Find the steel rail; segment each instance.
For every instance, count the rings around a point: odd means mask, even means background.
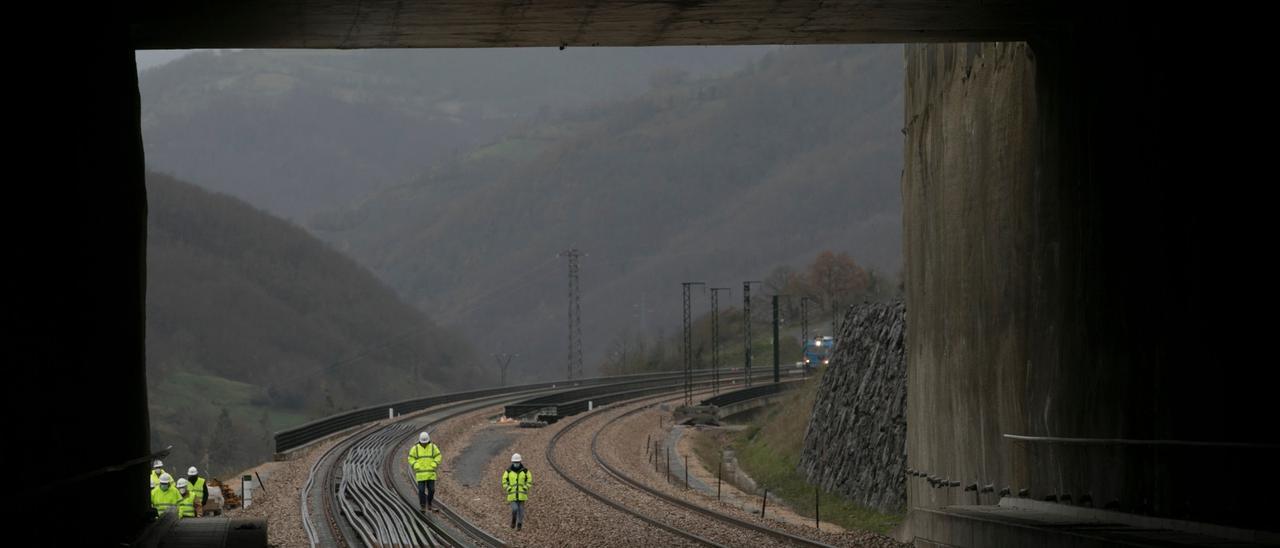
[[[546,456],[554,471],[573,487],[612,508],[666,531],[705,546],[720,547],[725,546],[701,536],[678,528],[649,517],[609,499],[589,488],[584,484],[570,477],[555,458],[555,447],[563,435],[588,420],[599,415],[591,414],[575,419],[554,435],[549,442],[546,451]],[[677,389],[656,398],[649,398],[664,401],[669,398],[672,393],[683,392],[683,384]]]
[[[606,429],[627,417],[640,413],[657,404],[653,403],[625,412],[601,425],[592,437],[591,450],[593,458],[609,475],[639,490],[666,502],[714,519],[730,525],[747,529],[772,536],[776,538],[801,545],[825,548],[835,548],[830,545],[783,531],[753,523],[697,505],[647,486],[606,462],[601,456],[598,450],[599,435]]]
[[[313,465],[303,492],[304,526],[312,546],[323,545],[308,501],[317,485],[336,486],[338,494],[325,496],[327,518],[334,539],[348,544],[355,540],[370,546],[378,545],[387,540],[423,545],[464,545],[445,530],[420,515],[403,493],[395,495],[385,487],[390,476],[383,471],[369,473],[370,464],[379,461],[384,452],[389,459],[395,453],[389,450],[401,437],[409,435],[406,423],[422,413],[437,412],[456,407],[461,409],[439,420],[445,420],[481,407],[528,395],[523,391],[503,398],[486,398],[451,402],[436,408],[401,417],[391,424],[372,424],[352,434],[326,451]],[[450,519],[477,538],[485,538],[475,526],[449,510]],[[328,506],[335,503],[351,529],[350,533],[344,532]],[[396,536],[390,532],[398,526],[409,531]],[[420,527],[424,522],[432,533],[429,540]],[[335,469],[342,469],[342,480],[334,481]]]
[[[327,491],[324,515],[335,540],[351,544],[355,541],[370,546],[392,545],[461,546],[470,544],[417,511],[415,494],[389,486],[404,483],[396,480],[394,461],[399,452],[395,450],[412,436],[408,423],[419,415],[458,409],[433,420],[437,424],[503,401],[515,401],[531,392],[551,392],[551,388],[541,385],[535,388],[517,389],[501,397],[477,393],[474,399],[445,401],[398,418],[389,424],[368,424],[327,450],[312,466],[301,494],[304,526],[312,546],[324,544],[308,502],[317,485],[324,485]],[[506,546],[503,541],[466,520],[441,501],[437,501],[445,518],[471,539],[488,546]],[[671,392],[680,390],[683,380],[679,376],[669,375]],[[335,502],[351,532],[344,531],[333,511]],[[633,384],[638,376],[627,376],[616,379],[619,385]],[[581,385],[555,386],[554,392],[575,390]],[[711,545],[717,545],[694,535],[690,540]],[[637,391],[637,398],[652,393],[651,389]],[[335,480],[335,470],[341,470],[341,478]]]

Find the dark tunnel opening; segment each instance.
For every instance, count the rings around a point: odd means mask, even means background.
[[[916,469],[950,469],[1055,495],[1092,493],[1099,507],[1114,497],[1129,512],[1275,531],[1266,473],[1278,454],[1265,355],[1267,323],[1249,320],[1272,310],[1269,271],[1259,264],[1268,251],[1266,200],[1253,198],[1265,184],[1267,145],[1254,131],[1265,123],[1266,89],[1236,68],[1254,53],[1232,41],[1208,40],[1171,53],[1180,28],[1199,27],[1189,14],[1153,12],[1128,4],[1115,12],[1083,14],[1064,31],[1029,37],[1033,85],[1005,95],[1032,109],[1035,123],[1013,144],[1026,163],[983,171],[978,160],[1006,161],[1008,154],[986,154],[980,140],[937,138],[908,144],[907,162],[936,163],[934,171],[904,178],[904,195],[917,190],[919,201],[907,205],[908,307],[913,332],[926,335],[908,342],[912,363],[908,452]],[[16,162],[25,173],[15,181],[8,220],[18,253],[11,262],[12,353],[4,413],[13,419],[4,464],[18,476],[6,509],[11,522],[65,534],[81,545],[118,544],[145,527],[149,507],[143,482],[149,457],[143,347],[146,209],[131,15],[98,8],[73,14],[59,31],[77,57],[19,59],[21,73],[32,81],[19,89]],[[1262,449],[1049,447],[1005,441],[1002,434],[1232,442],[1267,446]],[[965,66],[982,78],[986,58],[963,46],[925,44],[909,53],[930,76],[966,82]],[[925,487],[912,487],[911,505],[934,508],[955,501]],[[945,112],[912,127],[945,129]],[[966,180],[974,193],[947,196],[943,190]],[[1007,273],[995,259],[1018,259],[1019,270]],[[269,19],[250,17],[252,29],[271,29]],[[987,312],[976,321],[962,315],[975,307]],[[952,112],[961,118],[973,104],[957,103]],[[983,263],[982,245],[1000,246]],[[1010,197],[1017,208],[988,207]],[[31,17],[63,21],[43,12]]]

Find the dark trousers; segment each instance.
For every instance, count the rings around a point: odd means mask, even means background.
[[[512,523],[522,525],[525,515],[525,505],[527,501],[514,501],[509,503],[512,510]]]
[[[435,480],[417,481],[418,491],[418,495],[420,506],[431,506],[433,503],[435,487]]]

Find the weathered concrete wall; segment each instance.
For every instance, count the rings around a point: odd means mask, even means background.
[[[1000,435],[1026,432],[1027,333],[1029,248],[1033,237],[1033,151],[1026,145],[1035,141],[1036,110],[1031,52],[1026,44],[908,47],[907,108],[907,166],[903,181],[908,317],[914,331],[909,335],[908,442],[911,467],[950,479],[1028,486],[1022,455],[1011,451]],[[912,505],[935,506],[959,502],[957,490],[937,490],[913,479],[908,488]]]
[[[1223,133],[1203,132],[1203,125],[1223,125],[1194,113],[1199,105],[1229,100],[1213,80],[1173,79],[1189,61],[1156,53],[1150,33],[1162,26],[1118,17],[1114,28],[1099,23],[1078,42],[1067,36],[1028,43],[908,46],[906,167],[903,182],[908,321],[908,466],[942,478],[1029,491],[1034,498],[1068,495],[1077,503],[1087,494],[1098,507],[1110,504],[1126,511],[1260,528],[1277,526],[1260,509],[1269,505],[1255,485],[1211,479],[1215,472],[1268,468],[1274,449],[1104,444],[1072,445],[1011,441],[1004,434],[1052,437],[1274,443],[1274,428],[1259,422],[1267,406],[1258,388],[1264,372],[1242,356],[1227,319],[1239,317],[1240,302],[1214,293],[1215,267],[1232,264],[1236,237],[1219,189],[1207,180],[1184,180],[1186,173],[1201,173],[1225,147],[1214,142]],[[927,507],[996,500],[908,479],[909,505]]]
[[[16,43],[41,44],[39,54],[14,58],[23,84],[12,86],[8,107],[8,154],[4,217],[10,241],[6,249],[6,346],[3,401],[4,433],[3,469],[11,471],[4,502],[6,523],[21,524],[36,544],[67,546],[116,546],[132,537],[148,520],[148,418],[145,380],[143,332],[146,210],[136,70],[127,28],[110,6],[22,6],[43,11],[24,20],[59,20],[60,39],[45,42],[16,39]],[[75,48],[70,54],[57,48]]]
[[[874,303],[850,307],[841,325],[836,351],[824,373],[807,430],[800,466],[809,481],[872,508],[887,512],[899,512],[906,506],[906,479],[903,472],[906,462],[906,363],[905,359],[906,317],[902,302],[892,304]]]

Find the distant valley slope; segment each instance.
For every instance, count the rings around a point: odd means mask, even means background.
[[[680,282],[702,281],[734,288],[721,306],[741,303],[741,280],[762,279],[777,265],[804,265],[822,250],[845,253],[889,279],[901,265],[902,48],[896,45],[762,48],[666,48],[482,51],[241,52],[196,54],[142,74],[143,126],[148,165],[295,220],[366,267],[416,309],[461,333],[483,357],[494,352],[519,352],[512,374],[527,378],[564,376],[567,267],[557,253],[572,246],[582,250],[584,336],[589,370],[602,361],[608,341],[626,332],[668,333],[679,327]],[[706,310],[707,299],[696,294],[696,314]]]
[[[726,306],[741,302],[741,281],[765,277],[774,266],[805,264],[822,249],[848,253],[860,263],[891,277],[900,269],[901,235],[900,195],[903,56],[899,46],[781,48],[729,77],[661,79],[643,96],[571,110],[559,116],[528,123],[465,155],[441,163],[412,183],[381,190],[354,206],[315,218],[309,228],[375,271],[401,294],[440,321],[461,327],[472,341],[523,353],[523,368],[547,376],[563,375],[566,334],[566,266],[556,253],[573,245],[583,250],[582,283],[588,362],[598,363],[607,341],[620,332],[679,326],[680,282],[701,281],[735,288]],[[698,313],[707,307],[705,296],[697,295]]]
[[[466,342],[433,324],[421,312],[403,302],[367,270],[298,227],[228,196],[213,194],[165,175],[148,174],[147,363],[153,446],[175,445],[172,461],[183,469],[192,464],[223,472],[270,457],[270,432],[342,409],[493,382],[488,360],[477,360]]]
[[[521,122],[555,114],[559,109],[635,95],[647,89],[652,74],[714,74],[736,70],[769,49],[764,47],[680,48],[677,56],[671,48],[570,49],[392,50],[323,51],[259,50],[196,53],[139,74],[144,142],[149,167],[242,199],[280,216],[303,222],[315,212],[341,207],[371,191],[406,182],[434,163],[489,141]]]

